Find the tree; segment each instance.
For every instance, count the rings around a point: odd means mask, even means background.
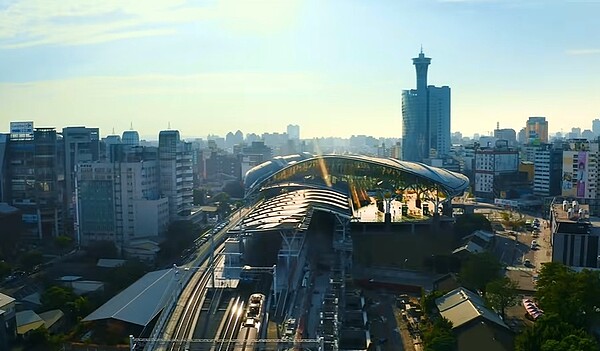
[[[193,204],[201,206],[201,205],[205,205],[206,203],[207,190],[203,188],[198,188],[193,190]]]
[[[116,293],[126,287],[130,285],[144,275],[147,271],[147,266],[141,262],[136,260],[126,261],[125,265],[112,269],[109,273],[106,278],[107,283],[109,284],[111,289],[110,294]]]
[[[93,311],[91,304],[88,298],[83,296],[79,296],[72,301],[67,304],[68,311],[73,318],[78,321],[82,318],[87,315]]]
[[[427,328],[423,334],[424,349],[427,351],[455,351],[457,348],[456,338],[452,331],[452,323],[444,317],[435,320],[435,322]]]
[[[45,310],[59,309],[63,308],[76,299],[76,296],[71,289],[65,287],[57,286],[51,286],[42,293],[40,300]]]
[[[467,235],[471,234],[477,230],[483,230],[491,232],[492,228],[491,224],[487,218],[482,214],[477,213],[475,214],[464,214],[456,218],[456,221],[454,225],[454,230],[455,238],[457,241]]]
[[[515,305],[517,298],[517,293],[518,283],[507,277],[502,277],[488,283],[486,286],[486,291],[485,298],[490,306],[501,313],[503,320],[505,317],[505,308]]]
[[[0,280],[3,279],[9,275],[11,274],[12,268],[10,264],[4,261],[0,261]]]
[[[92,243],[87,247],[86,251],[88,255],[87,256],[92,260],[96,261],[101,258],[118,258],[119,256],[118,250],[114,242],[106,240],[100,240]]]
[[[523,351],[540,350],[544,351],[577,350],[577,351],[598,350],[598,345],[591,335],[587,334],[584,330],[576,327],[571,324],[564,321],[561,317],[556,314],[546,314],[539,318],[533,326],[528,328],[517,337],[515,341],[515,349],[518,351]]]
[[[422,310],[427,314],[429,314],[429,313],[436,308],[435,301],[436,299],[444,295],[445,294],[441,291],[435,290],[428,294],[424,294],[424,291],[422,291],[421,306]]]
[[[42,253],[36,250],[32,250],[27,252],[21,257],[20,262],[25,271],[30,271],[37,265],[41,264],[43,261],[43,257]]]
[[[64,340],[64,335],[50,335],[45,327],[42,326],[27,333],[24,342],[25,349],[31,351],[46,351],[61,350],[61,344]]]
[[[200,230],[198,226],[188,221],[174,221],[169,226],[166,236],[166,240],[160,244],[162,258],[170,258],[177,255],[185,249],[191,247],[195,238],[197,238]]]
[[[74,240],[70,237],[63,235],[59,235],[61,236],[57,236],[54,240],[54,243],[58,249],[59,248],[62,251],[70,247],[73,241]]]
[[[501,269],[502,267],[498,259],[490,253],[485,252],[483,253],[469,255],[465,262],[462,264],[459,276],[462,283],[468,288],[474,290],[481,290],[485,296],[485,293],[487,284],[500,277]]]
[[[598,343],[590,336],[585,336],[575,335],[571,334],[561,340],[547,340],[542,344],[541,351],[571,351],[575,350],[580,351],[597,351],[599,347]]]
[[[540,307],[547,313],[554,313],[558,315],[566,322],[578,327],[589,328],[593,319],[598,315],[597,309],[600,305],[600,272],[596,271],[584,270],[580,272],[575,272],[560,263],[552,262],[542,266],[537,284],[537,288],[536,297],[539,302]]]

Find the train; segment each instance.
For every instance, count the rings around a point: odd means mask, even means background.
[[[266,298],[265,295],[259,293],[255,293],[250,296],[245,313],[243,324],[239,331],[236,344],[234,350],[237,351],[254,351],[257,346],[255,342],[258,338],[262,320]]]

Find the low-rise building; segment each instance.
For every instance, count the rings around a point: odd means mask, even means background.
[[[486,307],[482,298],[476,294],[464,288],[460,287],[449,292],[436,300],[436,305],[441,316],[449,320],[452,324],[452,330],[456,337],[459,351],[478,351],[482,350],[491,351],[508,351],[514,349],[514,334],[498,315]]]
[[[0,293],[0,350],[8,350],[9,346],[15,338],[16,334],[16,318],[15,299],[7,295]]]
[[[570,267],[577,268],[600,268],[600,219],[589,216],[589,206],[585,204],[581,204],[577,201],[569,201],[565,199],[561,202],[556,200],[551,206],[550,214],[552,257],[552,262],[560,262]]]

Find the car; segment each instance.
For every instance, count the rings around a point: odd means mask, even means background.
[[[537,247],[539,245],[537,241],[538,240],[532,240],[531,245],[531,247]]]
[[[524,262],[524,266],[530,268],[534,267],[533,266],[533,265],[529,259],[525,259]]]

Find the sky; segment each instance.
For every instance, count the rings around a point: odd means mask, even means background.
[[[305,0],[256,1],[252,0],[93,0],[0,0],[0,132],[8,132],[10,121],[34,121],[35,127],[58,127],[81,125],[100,128],[101,135],[120,134],[132,126],[143,136],[156,138],[160,129],[179,129],[183,136],[223,135],[239,129],[245,133],[284,132],[288,124],[300,124],[301,139],[325,136],[346,137],[363,134],[379,137],[401,137],[401,90],[415,88],[415,74],[411,59],[417,55],[421,46],[432,62],[429,68],[429,84],[450,86],[452,90],[451,129],[467,135],[491,133],[499,121],[500,128],[522,129],[528,116],[547,116],[550,132],[569,131],[573,126],[591,130],[591,120],[600,117],[600,0]]]

